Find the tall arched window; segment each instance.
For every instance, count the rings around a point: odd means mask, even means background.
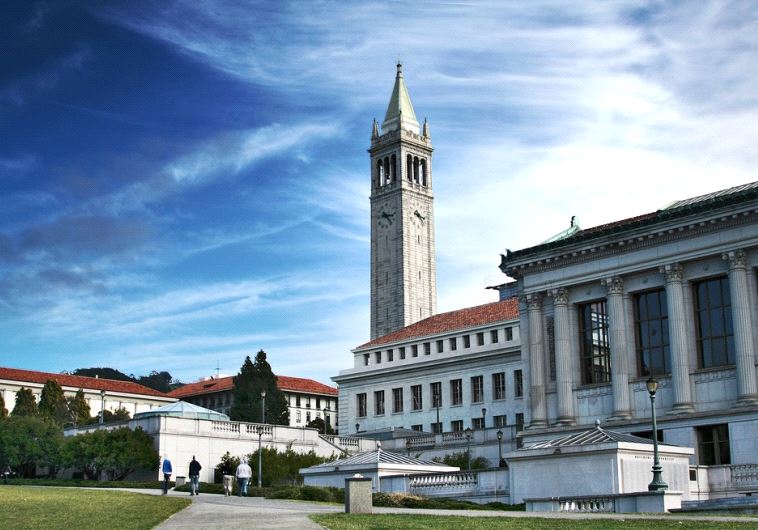
[[[390,171],[391,179],[393,182],[397,180],[398,180],[397,171],[396,161],[396,157],[393,153],[390,158]]]
[[[407,180],[412,183],[413,177],[413,162],[411,154],[407,155]]]
[[[423,186],[427,186],[427,174],[426,161],[425,159],[421,159],[420,163],[421,171],[421,183]]]
[[[376,165],[376,173],[375,177],[376,187],[381,187],[382,183],[382,164],[381,160],[377,160]]]
[[[419,159],[418,157],[414,157],[413,162],[413,182],[417,184],[419,183]]]
[[[385,184],[391,183],[392,177],[390,173],[390,162],[388,157],[385,157],[384,162]]]

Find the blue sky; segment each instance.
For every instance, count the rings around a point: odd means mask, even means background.
[[[393,85],[396,58],[401,58],[417,117],[429,119],[434,146],[439,311],[495,300],[483,287],[505,280],[497,268],[501,251],[532,245],[567,227],[572,214],[586,227],[657,209],[671,201],[758,179],[758,7],[752,2],[413,2],[87,2],[4,2],[0,10],[0,284],[0,365],[52,371],[107,365],[135,375],[163,369],[188,382],[220,370],[235,374],[245,356],[265,348],[276,373],[324,380],[353,364],[350,349],[368,339],[369,253],[368,154],[372,118],[382,119]]]

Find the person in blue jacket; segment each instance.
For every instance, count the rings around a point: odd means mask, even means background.
[[[163,495],[167,495],[168,491],[169,483],[171,477],[172,471],[172,465],[167,455],[164,455],[162,466],[162,471],[164,476],[163,489]]]

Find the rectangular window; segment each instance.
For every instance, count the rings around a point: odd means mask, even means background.
[[[440,422],[434,422],[436,423],[431,423],[431,432],[435,434],[441,434],[442,432],[442,423]]]
[[[311,397],[309,396],[307,397],[306,398],[306,408],[310,408],[311,406]]]
[[[312,412],[308,411],[306,413],[306,424],[310,423],[311,421],[311,413]]]
[[[301,406],[301,396],[297,395],[299,396],[296,396],[296,406],[299,407]]]
[[[454,432],[459,432],[463,431],[463,420],[453,420],[449,423],[451,423],[451,431]]]
[[[296,413],[296,423],[301,423],[302,419],[302,412],[299,410],[297,410]]]
[[[696,304],[697,341],[700,367],[704,368],[730,365],[734,364],[735,355],[730,294],[727,277],[722,277],[699,282],[695,284]]]
[[[449,339],[450,350],[452,351],[456,351],[457,349],[457,338],[455,337]]]
[[[483,376],[477,376],[471,377],[471,388],[472,402],[477,403],[482,402],[484,399],[483,380]]]
[[[394,354],[393,349],[389,349],[388,351],[387,349],[387,360],[388,362],[392,362],[394,359]]]
[[[493,400],[501,400],[506,398],[505,373],[503,372],[492,374]]]
[[[412,401],[412,410],[416,411],[421,410],[423,406],[422,397],[422,385],[411,385]]]
[[[365,393],[361,393],[356,395],[357,399],[357,417],[367,417],[367,397]]]
[[[418,345],[413,344],[411,348],[412,350],[412,357],[418,357]]]
[[[490,331],[491,343],[498,343],[499,341],[498,330],[492,330]]]
[[[406,348],[404,347],[400,347],[399,350],[399,356],[400,360],[404,360],[406,356]]]
[[[463,344],[464,348],[470,348],[471,344],[470,343],[470,335],[464,335],[463,338]]]
[[[580,328],[582,384],[609,383],[611,378],[610,355],[608,328],[607,304],[604,299],[579,306]]]
[[[385,398],[384,391],[382,390],[380,391],[374,391],[374,401],[375,415],[385,415]]]
[[[506,426],[507,424],[507,416],[505,415],[496,415],[494,416],[493,417],[493,421],[494,427],[501,428]]]
[[[523,374],[522,370],[514,370],[514,397],[523,397]]]
[[[381,351],[377,351],[379,352],[375,352],[375,362],[376,364],[380,364],[382,361],[382,356]]]
[[[370,357],[370,353],[369,355],[368,353],[363,355],[364,364],[365,366],[369,365]]]
[[[505,330],[505,340],[508,341],[512,341],[513,339],[513,328],[511,327],[506,327]]]
[[[425,342],[427,343],[424,343],[424,354],[426,355],[430,355],[431,351],[431,345],[429,342]]]
[[[326,399],[325,402],[325,407],[327,410],[331,410],[331,401],[330,399]]]
[[[643,376],[669,374],[670,370],[670,355],[668,325],[667,306],[665,290],[661,289],[654,291],[642,293],[635,295],[635,326],[637,333],[636,341],[639,376]]]
[[[484,333],[482,332],[478,332],[476,335],[477,341],[477,345],[479,346],[483,346],[484,344]]]
[[[316,408],[320,410],[321,408],[321,399],[320,397],[316,397]]]
[[[420,432],[423,431],[423,427],[421,424],[417,424],[415,425],[411,425],[411,430]]]
[[[450,387],[451,405],[462,405],[462,380],[460,379],[450,380]]]
[[[403,388],[392,388],[393,396],[393,413],[399,413],[403,411]]]
[[[728,424],[721,424],[701,427],[697,427],[699,454],[698,464],[702,465],[725,465],[731,463],[729,436]]]
[[[432,398],[432,408],[438,408],[442,406],[442,397],[441,382],[434,382],[430,384],[430,391]]]
[[[484,429],[484,418],[472,418],[472,428],[476,430],[479,429]]]
[[[442,340],[437,340],[436,343],[436,349],[437,353],[442,353],[444,349],[444,341]]]
[[[524,414],[522,413],[516,413],[515,418],[516,416],[516,427],[517,431],[523,431],[524,427]]]

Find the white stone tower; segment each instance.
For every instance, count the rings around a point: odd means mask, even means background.
[[[401,64],[397,64],[397,73],[391,99],[380,131],[378,122],[374,120],[370,147],[371,173],[371,339],[376,338],[430,316],[436,312],[436,274],[431,159],[433,151],[427,121],[420,130],[404,81]]]

